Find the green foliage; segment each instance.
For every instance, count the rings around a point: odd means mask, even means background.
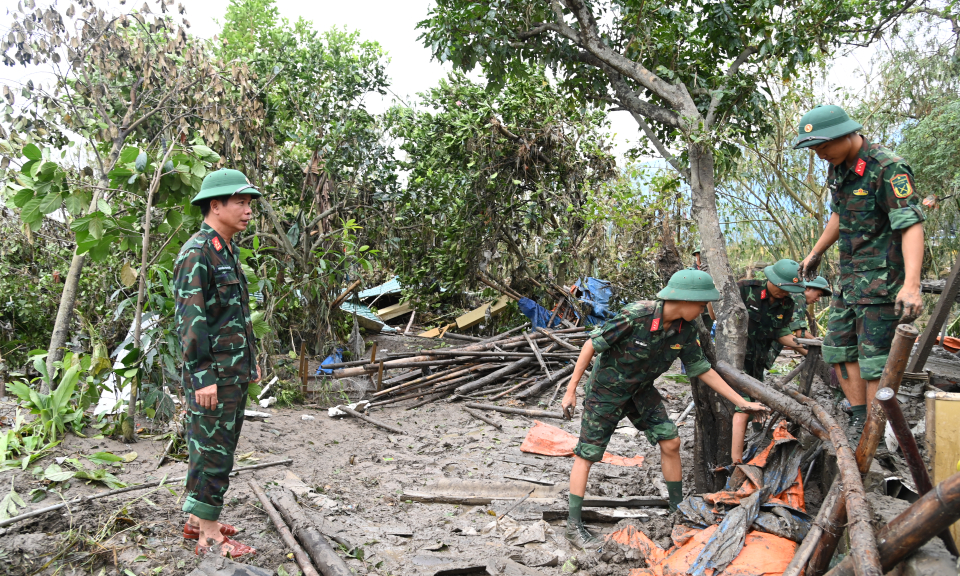
[[[517,272],[533,275],[554,274],[564,279],[566,264],[577,260],[579,246],[587,233],[582,212],[592,187],[616,177],[615,164],[600,131],[606,126],[602,112],[584,109],[560,96],[542,72],[533,71],[497,92],[456,72],[422,96],[423,110],[398,107],[391,111],[392,135],[404,139],[401,147],[408,156],[402,167],[409,171],[407,186],[397,202],[397,221],[403,226],[398,239],[403,247],[402,282],[423,292],[435,291],[438,285],[457,291],[472,282],[478,269],[488,268],[504,276]]]

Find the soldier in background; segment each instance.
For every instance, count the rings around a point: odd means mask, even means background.
[[[742,399],[711,367],[700,348],[693,320],[703,312],[706,303],[720,299],[710,274],[699,271],[682,270],[673,275],[665,288],[657,294],[658,300],[632,303],[624,307],[619,314],[594,330],[582,349],[562,401],[564,418],[572,418],[576,404],[576,387],[595,354],[600,352],[585,388],[585,397],[579,442],[574,450],[575,458],[571,473],[568,517],[566,536],[571,543],[582,548],[598,543],[600,539],[583,525],[581,512],[588,476],[593,463],[601,460],[610,439],[621,419],[626,416],[638,430],[643,431],[649,442],[660,447],[661,465],[669,495],[670,507],[675,510],[683,496],[679,433],[675,424],[670,420],[654,382],[678,358],[682,359],[690,377],[696,377],[736,406],[751,413],[768,413],[766,406]]]
[[[829,284],[823,276],[817,276],[816,280],[806,281],[806,288],[802,294],[796,294],[792,296],[795,303],[794,315],[789,327],[796,337],[801,338],[809,338],[814,337],[812,333],[808,331],[809,327],[807,313],[808,306],[816,303],[823,297],[833,295]]]
[[[801,266],[804,277],[813,278],[827,249],[839,240],[840,289],[832,301],[827,333],[822,350],[825,362],[835,365],[840,377],[840,385],[851,405],[852,412],[847,433],[855,447],[858,443],[870,401],[874,398],[898,322],[913,322],[921,311],[920,278],[924,247],[923,214],[910,167],[891,151],[872,143],[858,132],[863,126],[854,121],[839,106],[819,106],[802,116],[794,149],[809,148],[830,164],[827,180],[831,196],[830,206],[832,214],[821,236]]]
[[[183,511],[190,514],[183,530],[183,538],[199,540],[194,552],[200,556],[218,545],[220,554],[234,558],[255,553],[254,549],[231,539],[238,531],[233,526],[219,522],[244,416],[248,384],[260,380],[260,370],[256,363],[256,344],[252,324],[247,283],[238,260],[239,247],[233,240],[235,234],[246,229],[252,216],[251,200],[262,196],[241,172],[222,169],[205,176],[199,193],[190,202],[200,207],[204,220],[199,232],[184,244],[175,262],[176,323],[183,352],[182,378],[187,405],[187,438],[189,462]]]
[[[789,327],[793,317],[795,305],[790,295],[803,293],[805,289],[804,283],[799,277],[799,264],[794,260],[783,259],[763,269],[767,280],[742,280],[738,282],[741,297],[747,309],[748,319],[748,340],[743,372],[762,382],[764,378],[764,371],[772,367],[783,346],[795,347],[803,356],[807,353],[796,340]],[[738,409],[733,418],[731,456],[734,463],[740,462],[742,458],[746,428],[750,419],[749,415]],[[749,402],[749,396],[743,396]]]

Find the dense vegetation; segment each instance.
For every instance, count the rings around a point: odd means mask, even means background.
[[[684,261],[703,235],[710,265],[738,278],[779,257],[802,259],[829,217],[822,162],[789,147],[800,115],[818,101],[841,103],[866,126],[866,133],[896,150],[912,164],[921,193],[938,197],[928,212],[926,276],[946,276],[957,254],[960,199],[960,2],[951,1],[733,2],[728,0],[562,3],[440,1],[419,25],[423,41],[439,59],[452,61],[458,70],[410,103],[398,102],[382,114],[369,112],[367,98],[390,88],[385,50],[361,31],[319,30],[310,22],[283,19],[271,0],[231,0],[218,38],[193,37],[183,19],[163,1],[123,13],[91,1],[43,7],[20,3],[0,48],[10,78],[42,66],[54,79],[2,87],[5,107],[0,123],[0,170],[5,206],[0,217],[0,375],[17,395],[54,419],[38,441],[26,422],[0,438],[0,463],[28,458],[71,422],[77,429],[98,388],[110,375],[140,387],[141,408],[151,417],[170,417],[168,392],[177,390],[179,347],[172,333],[172,258],[199,225],[199,211],[188,204],[207,172],[226,166],[243,170],[265,194],[249,232],[241,240],[243,265],[259,296],[254,314],[265,374],[283,373],[277,359],[306,347],[312,355],[325,355],[348,339],[355,320],[329,304],[353,279],[371,285],[398,274],[421,324],[435,323],[494,294],[476,279],[479,270],[550,306],[544,287],[590,275],[614,281],[622,301],[651,296],[661,281],[656,263],[675,242]],[[839,94],[824,79],[841,52],[855,45],[875,46],[861,91]],[[611,109],[630,110],[645,135],[625,158],[612,154],[607,121]],[[520,321],[516,309],[481,330]],[[71,397],[45,395],[67,381]],[[129,344],[115,360],[105,354],[127,339]],[[480,80],[463,74],[478,68]]]

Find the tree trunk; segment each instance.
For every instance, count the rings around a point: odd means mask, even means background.
[[[713,151],[691,142],[688,149],[691,166],[691,179],[693,216],[698,225],[702,243],[701,259],[705,262],[720,294],[720,301],[713,304],[717,319],[716,358],[742,369],[747,341],[747,314],[729,264],[724,237],[720,227],[716,201]],[[730,463],[733,407],[718,394],[697,379],[693,379],[692,384],[696,412],[695,429],[695,487],[698,492],[711,492],[722,488],[726,478],[714,475],[713,468]]]
[[[68,337],[70,324],[75,306],[80,276],[85,260],[85,254],[78,255],[75,248],[75,253],[72,259],[65,281],[49,346],[46,360],[47,372],[50,376],[50,386],[43,380],[41,384],[41,393],[49,393],[51,388],[55,389],[57,385],[54,375],[54,363],[62,360],[64,353],[64,348]]]

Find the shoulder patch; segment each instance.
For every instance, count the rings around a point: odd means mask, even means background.
[[[871,145],[870,156],[878,162],[881,167],[885,167],[896,162],[902,161],[902,157],[898,156],[888,149],[882,147],[877,144]]]
[[[890,179],[890,184],[896,197],[899,198],[904,198],[908,197],[914,192],[908,174],[898,174]]]
[[[854,171],[860,176],[864,175],[866,167],[866,162],[862,158],[858,158]]]
[[[767,290],[764,288],[761,292],[761,300],[766,299],[767,295]]]

